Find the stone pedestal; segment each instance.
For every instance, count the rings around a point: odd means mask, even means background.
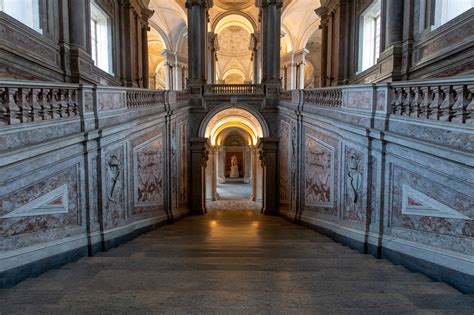
[[[237,165],[233,166],[231,166],[230,173],[230,177],[233,178],[238,178],[239,176],[239,169]]]

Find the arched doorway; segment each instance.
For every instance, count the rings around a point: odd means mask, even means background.
[[[192,169],[193,210],[198,213],[205,213],[210,203],[221,200],[232,200],[232,208],[243,208],[235,203],[239,202],[253,203],[253,209],[271,212],[274,211],[276,164],[272,162],[276,160],[276,149],[269,150],[269,147],[276,148],[276,142],[269,137],[270,133],[267,123],[260,113],[249,106],[241,104],[229,104],[220,106],[209,112],[200,124],[199,137],[191,141]],[[271,162],[268,173],[266,161]],[[271,179],[267,176],[265,174],[271,175]]]

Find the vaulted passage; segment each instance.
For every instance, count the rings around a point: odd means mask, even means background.
[[[208,215],[188,217],[176,223],[153,231],[121,246],[93,257],[88,257],[20,283],[15,288],[0,291],[2,313],[115,313],[221,313],[307,313],[335,311],[410,312],[425,310],[473,311],[474,297],[462,294],[444,283],[430,281],[427,277],[368,255],[363,255],[311,230],[291,223],[279,217],[261,215],[253,211],[210,211]]]

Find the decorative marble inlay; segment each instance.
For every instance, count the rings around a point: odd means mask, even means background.
[[[287,122],[281,121],[280,126],[279,157],[280,182],[280,200],[283,204],[289,202],[289,195],[288,188],[289,182],[288,173],[289,167],[288,158],[289,150],[288,152],[290,127]]]
[[[371,92],[369,91],[348,91],[344,92],[345,96],[346,106],[351,108],[370,109],[372,104],[371,97]]]
[[[305,136],[305,151],[304,158],[305,172],[304,176],[305,180],[305,202],[307,206],[333,207],[334,176],[334,148],[330,145],[308,135]]]
[[[161,136],[157,136],[134,148],[133,152],[134,160],[134,200],[135,206],[144,206],[159,205],[163,203],[163,152],[162,138]]]
[[[68,192],[67,185],[65,184],[61,186],[22,206],[9,213],[0,217],[1,218],[14,218],[55,214],[68,213]]]
[[[366,215],[365,211],[366,211],[365,203],[366,195],[364,187],[364,175],[365,171],[364,160],[364,156],[362,152],[346,147],[345,152],[345,200],[343,214],[344,219],[362,222],[365,221]]]
[[[459,219],[468,220],[474,220],[451,208],[441,203],[414,189],[407,185],[403,185],[403,193],[402,214],[420,216],[425,216],[445,218]]]

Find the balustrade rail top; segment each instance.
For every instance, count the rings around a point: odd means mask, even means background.
[[[66,83],[46,81],[41,81],[19,80],[12,79],[6,80],[2,79],[4,80],[0,80],[0,87],[31,88],[63,88],[76,89],[82,86],[83,87],[93,88],[93,85],[85,84]]]
[[[437,79],[422,80],[402,81],[398,81],[390,83],[391,86],[398,87],[420,86],[433,85],[449,85],[470,84],[474,84],[474,76],[467,76],[465,77],[453,77]]]

